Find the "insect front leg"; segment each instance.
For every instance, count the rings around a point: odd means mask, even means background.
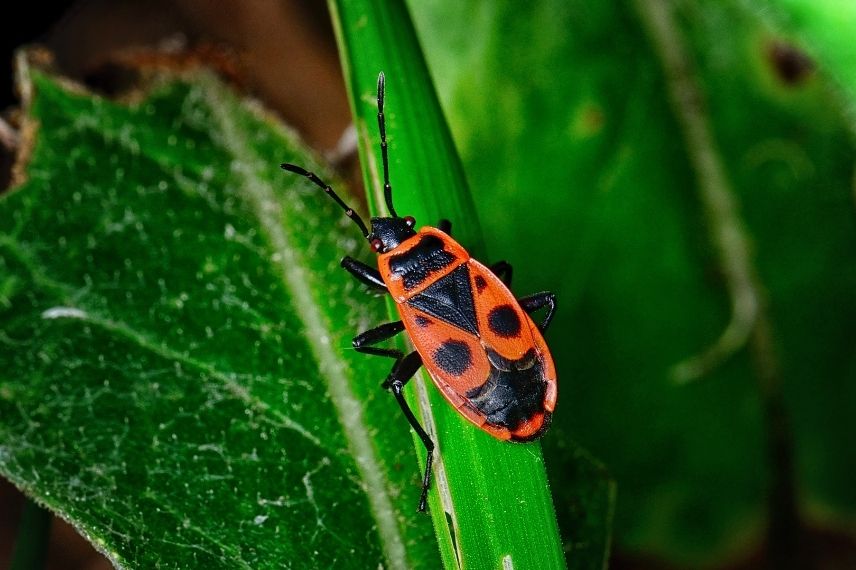
[[[556,298],[554,293],[546,291],[523,297],[518,300],[522,309],[528,313],[531,313],[545,306],[548,307],[547,313],[539,328],[540,332],[545,332],[552,320],[556,309]]]
[[[341,266],[363,283],[372,288],[387,291],[387,287],[380,274],[377,270],[346,255],[341,262]]]
[[[387,379],[383,385],[391,390],[402,411],[413,429],[418,435],[426,449],[426,465],[423,477],[423,483],[418,508],[418,512],[425,512],[433,459],[434,444],[430,437],[421,425],[410,408],[402,392],[405,385],[415,374],[422,365],[422,359],[415,351],[396,361]]]

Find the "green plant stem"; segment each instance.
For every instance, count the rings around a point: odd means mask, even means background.
[[[36,570],[43,567],[46,559],[52,516],[50,512],[38,505],[28,498],[25,503],[19,526],[18,535],[11,561],[10,570]]]
[[[486,250],[462,168],[441,109],[406,7],[399,1],[375,0],[331,0],[330,4],[357,132],[370,209],[378,216],[383,204],[375,85],[380,70],[386,74],[386,110],[391,179],[397,213],[415,216],[419,225],[434,225],[441,218],[451,219],[455,237],[476,257],[485,258]],[[497,440],[466,422],[442,397],[423,372],[407,385],[406,398],[437,445],[429,507],[445,568],[565,568],[565,562],[539,444],[511,444]],[[416,444],[424,466],[424,453],[421,443]],[[399,429],[407,429],[402,417]],[[416,505],[402,505],[408,511]]]

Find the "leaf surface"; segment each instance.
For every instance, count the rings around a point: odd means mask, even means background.
[[[353,229],[323,192],[277,168],[284,159],[317,168],[318,164],[293,136],[256,105],[242,101],[210,75],[160,76],[128,105],[109,102],[36,69],[25,72],[32,97],[25,114],[35,134],[24,183],[0,199],[0,474],[68,520],[121,567],[268,568],[435,568],[439,559],[427,519],[412,512],[419,490],[415,456],[406,429],[390,429],[388,416],[399,413],[392,398],[378,388],[386,367],[349,350],[351,335],[383,318],[383,302],[368,297],[337,264],[343,253],[364,254]]]

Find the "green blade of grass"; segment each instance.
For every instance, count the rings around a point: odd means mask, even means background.
[[[391,178],[397,212],[415,216],[421,225],[434,224],[442,217],[452,220],[455,237],[476,256],[484,259],[486,251],[464,175],[406,9],[402,3],[380,0],[330,1],[356,127],[370,206],[374,214],[381,213],[382,191],[379,140],[376,118],[376,82],[379,71],[386,73],[386,110]],[[565,563],[539,443],[513,444],[498,441],[469,424],[445,401],[423,371],[408,385],[407,398],[438,445],[429,506],[445,568],[565,568]],[[424,453],[418,440],[417,445],[424,466]],[[402,417],[399,430],[409,429]]]

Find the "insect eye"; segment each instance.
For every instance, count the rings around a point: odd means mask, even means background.
[[[380,239],[376,238],[372,240],[371,241],[371,245],[372,249],[376,252],[381,252],[383,248],[383,243]]]
[[[416,222],[414,217],[410,216],[405,216],[404,220],[407,226],[413,228]]]

